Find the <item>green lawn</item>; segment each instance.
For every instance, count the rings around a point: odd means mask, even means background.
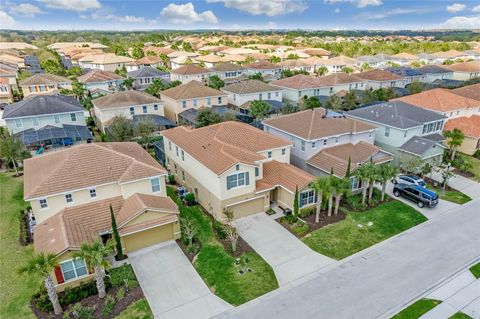
[[[347,215],[346,219],[337,223],[316,230],[302,238],[302,241],[315,251],[335,259],[342,259],[417,225],[428,219],[413,208],[399,201],[395,200],[381,204],[377,207],[364,212],[350,212],[346,211]],[[373,225],[367,226],[370,221]],[[362,227],[358,227],[361,223]]]
[[[18,240],[19,232],[19,220],[18,215],[20,210],[26,208],[27,204],[23,200],[23,178],[13,178],[6,174],[0,172],[0,278],[0,318],[35,318],[29,307],[30,298],[34,293],[38,291],[40,278],[25,276],[18,276],[17,270],[33,253],[33,247],[30,246],[26,247],[20,245]]]
[[[144,298],[143,298],[130,305],[121,313],[115,318],[118,319],[153,319],[153,315],[151,311],[148,303],[146,299]]]
[[[480,183],[480,159],[475,158],[475,157],[464,154],[459,154],[459,156],[463,157],[472,162],[473,166],[472,173],[475,175],[471,178],[474,180]]]
[[[199,206],[194,206],[186,207],[177,199],[174,190],[169,187],[167,194],[179,203],[181,217],[188,217],[195,221],[199,231],[198,238],[202,246],[194,265],[200,275],[210,288],[218,296],[233,305],[239,305],[253,299],[277,288],[278,284],[272,268],[256,253],[251,252],[240,255],[242,262],[239,266],[235,264],[235,259],[225,251],[223,246],[216,240],[212,226],[212,222],[203,212]],[[244,270],[244,274],[240,276],[239,269]],[[253,272],[248,272],[246,268],[251,268]],[[247,258],[248,262],[244,263]]]
[[[421,299],[416,302],[403,310],[399,313],[391,318],[392,319],[416,319],[420,317],[424,314],[431,310],[435,307],[441,303],[441,301],[430,299]]]
[[[480,263],[478,263],[474,265],[469,269],[474,276],[474,277],[478,279],[479,277],[480,279]]]
[[[458,312],[453,315],[448,318],[450,319],[473,319],[473,318],[461,312]]]
[[[434,191],[438,194],[441,199],[452,202],[458,204],[463,204],[472,200],[469,196],[459,191],[443,191],[442,187],[435,187],[429,184],[427,184],[427,188]]]

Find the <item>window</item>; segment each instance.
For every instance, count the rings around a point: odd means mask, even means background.
[[[34,126],[39,126],[39,121],[37,117],[33,117],[32,120]]]
[[[211,106],[211,99],[209,96],[207,99],[207,105],[210,106]]]
[[[262,100],[263,95],[261,92],[259,95],[259,100]]]
[[[89,190],[90,196],[91,198],[95,198],[97,196],[96,191],[96,189],[94,188]]]
[[[408,137],[407,136],[407,131],[405,129],[404,134],[404,138]]]
[[[48,204],[46,199],[40,199],[39,201],[41,209],[48,208]]]
[[[152,193],[155,193],[160,191],[160,182],[158,176],[157,178],[153,178],[151,179],[151,183]]]
[[[272,151],[268,151],[267,153],[267,157],[270,158],[272,157]]]
[[[54,122],[58,124],[59,122],[60,124],[60,119],[59,115],[54,115]]]
[[[135,115],[135,108],[134,107],[130,107],[130,115],[133,115],[131,116]]]
[[[75,113],[71,113],[70,115],[71,117],[71,121],[74,122],[76,121],[76,114]]]
[[[259,175],[259,167],[255,167],[255,177],[258,177]]]
[[[196,107],[197,107],[197,103],[198,104],[196,99],[194,100],[193,101],[193,106]]]
[[[222,97],[218,97],[217,100],[218,104],[221,105],[222,103]]]
[[[279,96],[279,92],[277,92],[279,91],[275,92],[275,96],[278,97]]]
[[[282,148],[281,152],[282,156],[286,155],[286,149],[284,148]]]
[[[142,111],[145,115],[147,112],[147,106],[142,106]]]
[[[182,149],[181,153],[182,161],[186,160],[185,159],[184,155],[184,151]]]
[[[158,111],[158,106],[156,103],[154,106],[154,111]]]
[[[236,166],[236,171],[239,171],[240,169],[240,167],[238,163]]]
[[[176,155],[178,158],[179,154],[179,149],[177,145],[176,147]]]
[[[299,195],[299,206],[302,207],[306,205],[311,204],[315,202],[315,194],[314,190],[306,190],[308,191],[301,192]]]
[[[298,97],[301,97],[302,92],[300,91],[298,91]]]
[[[21,119],[15,119],[15,124],[17,128],[21,128],[23,127],[23,123]]]
[[[338,135],[335,139],[335,143],[337,143],[338,145],[339,139]]]
[[[268,93],[267,96],[267,97],[270,101],[271,97],[271,93]]]
[[[314,140],[312,143],[312,149],[315,149],[316,147],[316,143]]]
[[[390,132],[390,128],[389,127],[385,127],[385,134],[384,132],[385,137],[389,137]]]
[[[66,203],[72,203],[73,201],[73,199],[72,194],[68,193],[70,194],[65,194]]]
[[[424,135],[427,131],[428,127],[427,125],[423,125],[422,135],[423,133]]]
[[[75,259],[63,262],[60,265],[64,280],[66,281],[74,279],[88,274],[85,262],[81,259],[76,258],[78,259]]]
[[[243,173],[239,173],[227,176],[227,190],[238,187],[243,186],[249,185],[249,173],[247,172],[241,172]]]
[[[305,151],[305,142],[303,139],[301,142],[301,151]]]
[[[182,169],[182,179],[185,183],[185,173]]]
[[[186,101],[182,101],[182,107],[185,108],[187,107],[187,102]]]

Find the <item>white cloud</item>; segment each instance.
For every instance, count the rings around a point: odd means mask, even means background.
[[[379,6],[383,4],[382,0],[324,0],[324,3],[330,4],[334,4],[342,2],[348,2],[356,5],[357,7],[362,8],[369,6]]]
[[[333,11],[336,13],[340,13],[340,9],[338,8],[337,8]]]
[[[444,22],[441,26],[442,28],[449,29],[476,29],[480,28],[480,15],[476,15],[478,16],[465,17],[467,16],[459,16],[451,18]]]
[[[306,3],[300,0],[207,0],[207,2],[212,3],[224,3],[225,7],[232,8],[255,15],[266,15],[270,17],[280,15],[291,13],[300,13],[307,9],[308,7]]]
[[[140,17],[128,15],[122,16],[118,16],[114,14],[103,12],[105,11],[96,11],[90,15],[82,14],[81,13],[80,18],[85,19],[90,19],[108,21],[113,21],[127,23],[141,23],[145,22],[145,18],[144,17]]]
[[[447,6],[446,9],[448,12],[453,13],[459,12],[464,10],[467,7],[463,4],[457,3],[454,3],[454,4]]]
[[[9,15],[4,11],[0,10],[0,28],[6,28],[13,27],[15,24],[15,20]]]
[[[189,3],[177,5],[178,4],[170,3],[169,5],[162,9],[160,15],[164,18],[169,22],[176,24],[187,24],[198,23],[217,24],[218,20],[214,13],[210,10],[199,13],[196,12],[193,4],[190,1]]]
[[[27,3],[22,3],[17,5],[13,4],[10,4],[9,9],[11,13],[13,13],[29,17],[33,17],[37,14],[44,13],[40,8],[34,5]]]
[[[480,13],[480,5],[475,6],[472,10],[472,12],[476,13]]]
[[[43,3],[50,8],[67,10],[74,11],[85,11],[91,9],[97,9],[101,8],[101,4],[96,0],[36,0]]]
[[[275,22],[269,21],[266,26],[267,29],[277,29],[277,24]]]

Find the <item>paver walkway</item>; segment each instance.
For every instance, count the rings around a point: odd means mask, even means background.
[[[155,318],[170,319],[180,319],[191,318],[206,319],[232,308],[232,306],[212,293],[198,274],[177,244],[173,240],[137,251],[129,254],[130,261]]]
[[[317,253],[312,250],[296,237],[270,217],[264,213],[259,213],[239,219],[235,222],[241,237],[268,263],[272,266],[280,286],[284,286],[302,278],[336,262],[335,260]]]

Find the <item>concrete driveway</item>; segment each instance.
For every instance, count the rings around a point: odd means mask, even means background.
[[[129,259],[155,318],[170,319],[179,319],[192,318],[193,313],[195,318],[208,318],[232,308],[232,306],[212,293],[193,267],[180,248],[173,240],[164,243],[143,249],[133,253],[129,254]]]
[[[264,213],[260,213],[238,219],[235,223],[242,238],[259,254],[272,266],[280,286],[284,286],[302,278],[336,262],[335,260],[317,253],[312,250],[269,216]]]

